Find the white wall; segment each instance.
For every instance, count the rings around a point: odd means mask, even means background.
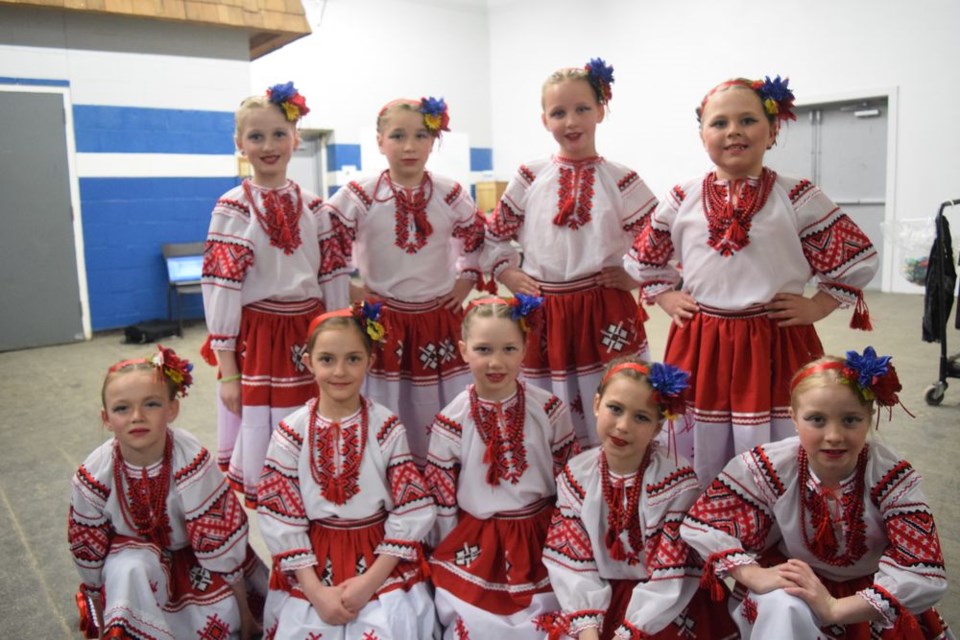
[[[600,153],[634,167],[657,193],[664,193],[673,183],[709,169],[709,162],[698,139],[694,110],[708,88],[731,76],[788,75],[800,102],[812,103],[842,95],[871,94],[894,87],[898,101],[893,128],[898,148],[892,166],[894,199],[888,205],[887,220],[934,216],[941,201],[960,197],[960,119],[953,114],[960,99],[957,64],[960,59],[960,1],[936,0],[908,3],[897,0],[788,0],[780,3],[733,0],[723,3],[701,0],[636,2],[627,0],[491,0],[489,13],[495,170],[500,177],[508,177],[519,162],[553,151],[550,138],[540,124],[540,83],[556,67],[581,65],[591,57],[602,56],[616,68],[612,111],[597,133]],[[885,290],[920,291],[887,265],[893,279],[884,283]],[[898,264],[898,252],[888,251],[891,262]]]

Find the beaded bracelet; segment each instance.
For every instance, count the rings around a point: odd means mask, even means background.
[[[242,373],[238,373],[233,375],[227,376],[220,378],[220,382],[223,383],[235,381],[242,379]]]

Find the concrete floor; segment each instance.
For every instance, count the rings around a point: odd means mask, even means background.
[[[79,638],[74,598],[79,581],[65,540],[70,478],[84,458],[108,436],[99,419],[101,382],[108,366],[122,359],[150,354],[155,345],[124,345],[122,332],[108,332],[85,343],[0,353],[0,577],[0,638]],[[960,564],[960,478],[953,465],[960,463],[960,380],[953,380],[940,407],[925,405],[922,391],[938,378],[939,345],[923,343],[920,338],[921,296],[873,293],[867,296],[876,329],[872,334],[848,330],[849,312],[839,312],[817,325],[828,353],[841,355],[845,350],[873,344],[881,354],[892,354],[905,389],[900,397],[917,418],[913,420],[896,410],[893,424],[882,420],[879,435],[924,474],[926,493],[937,519],[949,572]],[[189,325],[184,337],[164,342],[196,363],[194,388],[183,402],[177,425],[193,432],[211,449],[215,449],[214,370],[201,362],[199,348],[206,336],[202,324]],[[661,355],[668,323],[660,309],[652,309],[648,330],[653,355]],[[939,607],[947,623],[960,624],[960,589],[955,581]],[[960,351],[960,332],[950,329],[948,340],[952,352]],[[263,554],[263,542],[254,531],[254,546]]]

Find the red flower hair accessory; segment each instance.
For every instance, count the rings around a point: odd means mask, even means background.
[[[288,121],[292,122],[296,122],[302,117],[308,114],[310,110],[307,106],[305,98],[294,86],[293,82],[291,81],[284,84],[277,84],[267,89],[266,95],[270,102],[280,107]]]
[[[158,344],[158,352],[148,361],[155,366],[162,375],[172,381],[177,386],[177,394],[181,397],[187,397],[187,390],[193,383],[192,373],[193,365],[186,359],[180,357],[171,349]]]

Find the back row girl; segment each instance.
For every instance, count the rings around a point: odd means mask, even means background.
[[[595,143],[595,127],[603,121],[612,92],[613,69],[597,58],[582,68],[560,69],[548,77],[542,88],[542,122],[560,147],[553,157],[524,164],[507,186],[488,228],[485,268],[514,293],[544,296],[544,322],[532,331],[523,369],[527,381],[553,392],[570,407],[579,440],[584,444],[597,442],[592,412],[588,410],[605,363],[623,354],[647,355],[646,334],[632,290],[637,285],[623,269],[622,259],[647,216],[654,210],[657,200],[634,170],[598,156]],[[520,250],[524,257],[521,271]]]

